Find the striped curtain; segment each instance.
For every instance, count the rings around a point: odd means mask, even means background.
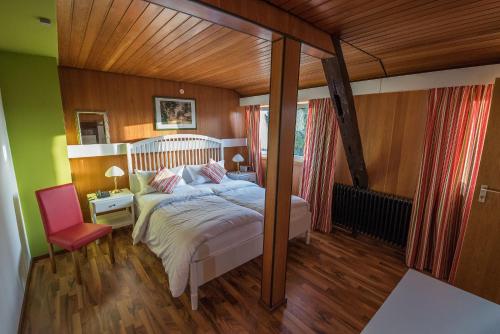
[[[258,105],[245,106],[245,115],[247,138],[248,143],[249,163],[250,165],[256,173],[256,181],[258,185],[263,186],[264,172],[262,164],[262,158],[260,140],[260,106]]]
[[[414,200],[406,253],[407,266],[429,271],[437,278],[453,282],[457,263],[473,199],[473,195],[485,136],[492,95],[493,85],[487,86],[473,86],[431,89],[429,97],[424,149],[417,188]]]
[[[310,205],[312,216],[312,225],[313,229],[328,233],[331,232],[332,226],[331,216],[332,200],[332,191],[334,180],[335,150],[338,133],[338,125],[331,99],[318,99],[309,101],[309,108],[307,120],[304,150],[304,159],[302,175],[302,180],[300,186],[299,196],[305,199]]]

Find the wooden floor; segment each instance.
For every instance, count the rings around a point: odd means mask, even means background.
[[[193,332],[260,333],[274,332],[305,333],[319,332],[330,333],[359,333],[383,302],[406,271],[402,253],[362,237],[355,239],[341,231],[331,235],[313,234],[309,247],[301,240],[292,241],[289,252],[287,283],[287,305],[270,314],[258,303],[260,291],[260,258],[246,264],[203,286],[200,290],[200,303],[198,311],[191,311],[187,294],[177,300],[169,295],[167,279],[160,261],[144,246],[131,246],[130,230],[115,231],[116,265],[111,267],[105,243],[90,246],[87,260],[82,257],[82,270],[83,286],[78,286],[75,282],[70,254],[57,255],[58,273],[52,275],[48,259],[37,261],[33,267],[21,332],[28,333],[185,333]]]

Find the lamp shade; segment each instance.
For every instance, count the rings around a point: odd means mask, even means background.
[[[124,175],[124,171],[120,168],[116,166],[112,166],[105,172],[105,176],[108,177],[117,177],[122,176]]]
[[[238,153],[239,154],[234,155],[232,159],[233,162],[235,162],[239,163],[244,161],[244,159],[242,155]]]

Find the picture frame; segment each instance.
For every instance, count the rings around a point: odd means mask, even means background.
[[[154,124],[155,130],[172,130],[195,129],[197,128],[196,117],[196,99],[185,99],[154,96]]]

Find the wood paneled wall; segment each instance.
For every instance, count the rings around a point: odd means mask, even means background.
[[[75,115],[77,110],[105,111],[108,113],[111,142],[131,142],[160,135],[173,134],[180,132],[201,134],[219,138],[245,137],[244,120],[244,114],[239,105],[239,95],[231,90],[141,77],[61,67],[59,72],[68,145],[77,144]],[[163,96],[181,98],[192,98],[196,99],[197,121],[197,130],[154,130],[154,119],[153,96]],[[180,89],[184,89],[184,94],[180,94]]]
[[[355,96],[356,109],[369,181],[369,188],[373,190],[410,198],[413,198],[417,182],[423,146],[427,108],[428,91],[411,91],[406,92],[375,94]],[[336,182],[352,184],[341,139],[339,140],[337,149],[335,178]]]
[[[301,161],[294,161],[293,168],[292,181],[293,179],[292,188],[292,194],[298,196],[299,192],[302,173],[303,162]],[[264,170],[266,170],[267,166],[267,159],[265,156],[262,160]]]
[[[488,185],[489,189],[500,190],[500,176],[498,172],[500,168],[500,80],[496,78],[487,130],[470,216],[466,230],[457,270],[455,282],[458,287],[500,304],[500,224],[499,220],[500,210],[500,194],[493,192],[488,192],[484,204],[478,201],[481,185]]]
[[[133,76],[61,67],[59,71],[67,140],[69,145],[77,145],[76,118],[76,110],[95,111],[106,111],[108,115],[111,143],[130,142],[161,135],[180,133],[192,133],[205,135],[217,138],[245,138],[245,124],[243,108],[239,107],[239,95],[232,90]],[[127,170],[127,164],[125,155],[77,159],[70,159],[73,181],[77,187],[84,214],[88,216],[88,208],[85,195],[98,189],[104,190],[113,188],[112,180],[104,177],[104,173],[112,164]],[[154,129],[153,96],[162,96],[184,98],[192,98],[196,99],[197,130],[178,130],[158,131]],[[246,156],[246,148],[226,148],[225,153],[226,169],[236,169],[230,158],[238,152]],[[120,187],[128,187],[128,175],[120,178]],[[180,94],[180,89],[184,89],[184,94]]]
[[[421,159],[426,120],[428,91],[411,91],[405,92],[363,95],[355,96],[356,109],[369,181],[369,188],[373,190],[410,198],[413,198],[417,182]],[[351,178],[341,140],[339,139],[336,150],[336,159],[335,182],[352,184]],[[302,163],[296,162],[294,166],[293,193],[297,194],[301,180],[302,170]]]

